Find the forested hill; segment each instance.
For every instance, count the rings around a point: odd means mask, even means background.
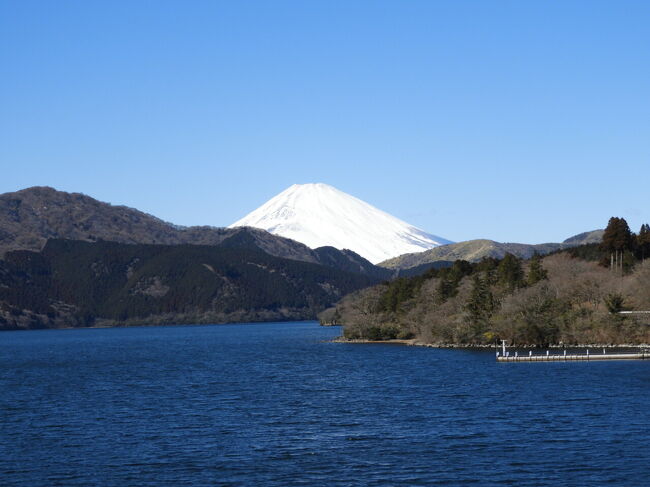
[[[361,274],[338,270],[331,267],[272,256],[260,250],[226,246],[162,245],[125,244],[101,241],[94,243],[54,239],[48,241],[42,252],[24,251],[10,251],[0,263],[0,329],[129,324],[179,323],[218,323],[223,322],[313,319],[317,313],[350,292],[374,284],[377,280]]]
[[[397,279],[351,294],[322,316],[323,321],[335,320],[343,325],[346,338],[375,340],[401,338],[414,338],[425,343],[462,345],[494,343],[496,339],[505,339],[514,345],[650,343],[650,319],[647,315],[627,316],[616,313],[625,310],[650,310],[650,226],[644,225],[638,235],[632,233],[623,219],[612,218],[602,237],[602,243],[575,247],[544,257],[536,256],[526,261],[508,253],[503,259],[485,258],[475,263],[456,261],[451,267],[431,270],[420,276]]]

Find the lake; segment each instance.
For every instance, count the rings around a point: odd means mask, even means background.
[[[641,485],[650,481],[650,361],[496,364],[493,351],[435,349],[393,345],[328,343],[342,330],[305,322],[230,325],[57,330],[0,333],[0,483],[4,486],[303,486],[530,485]]]

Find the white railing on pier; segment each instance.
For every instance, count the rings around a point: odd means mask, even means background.
[[[650,350],[645,348],[641,348],[637,351],[630,352],[608,353],[606,348],[602,348],[602,353],[600,353],[600,347],[596,353],[592,353],[592,349],[586,349],[585,353],[567,353],[566,349],[562,350],[562,354],[550,353],[550,350],[546,350],[545,354],[533,354],[533,350],[529,350],[527,354],[520,355],[516,349],[513,354],[506,350],[505,343],[502,341],[502,352],[496,351],[496,358],[497,362],[546,362],[569,361],[589,361],[612,360],[641,360],[650,359]]]

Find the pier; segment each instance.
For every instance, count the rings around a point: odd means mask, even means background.
[[[543,354],[533,354],[532,350],[527,353],[511,352],[506,350],[505,341],[502,341],[502,352],[497,351],[496,356],[497,362],[557,362],[580,361],[626,360],[641,360],[650,359],[650,350],[642,349],[637,352],[625,353],[608,353],[606,348],[598,349],[595,353],[590,349],[586,349],[586,353],[569,353],[565,350],[560,353],[552,353],[548,350]]]

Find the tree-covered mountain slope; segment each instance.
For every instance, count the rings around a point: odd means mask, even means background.
[[[566,249],[545,257],[535,254],[528,262],[508,252],[502,259],[486,257],[475,263],[457,259],[450,267],[429,270],[418,276],[397,279],[351,294],[321,315],[321,321],[335,321],[343,325],[346,338],[373,340],[401,338],[414,338],[424,343],[464,345],[489,344],[504,339],[515,345],[584,344],[646,344],[650,342],[650,259],[650,225],[643,224],[638,234],[633,233],[623,218],[611,217],[606,229],[598,236],[600,241]],[[642,311],[638,313],[626,314],[621,311]]]
[[[458,260],[452,267],[429,271],[421,276],[399,279],[362,290],[345,297],[336,307],[323,315],[324,322],[334,316],[337,322],[343,325],[346,338],[374,340],[401,338],[413,338],[423,343],[465,345],[494,344],[496,340],[504,339],[515,345],[601,344],[650,343],[649,315],[617,315],[618,310],[650,310],[650,261],[638,262],[624,273],[599,265],[601,252],[592,247],[584,250],[580,248],[524,261],[508,253],[502,260],[487,258],[476,264]],[[585,261],[581,255],[597,258]]]
[[[376,283],[377,279],[358,273],[343,271],[327,266],[276,257],[259,250],[224,246],[164,245],[126,244],[102,241],[92,243],[79,241],[50,239],[41,252],[25,251],[10,251],[0,263],[0,328],[6,329],[128,324],[177,323],[209,323],[295,319],[313,319],[319,311],[331,305],[348,293]]]

